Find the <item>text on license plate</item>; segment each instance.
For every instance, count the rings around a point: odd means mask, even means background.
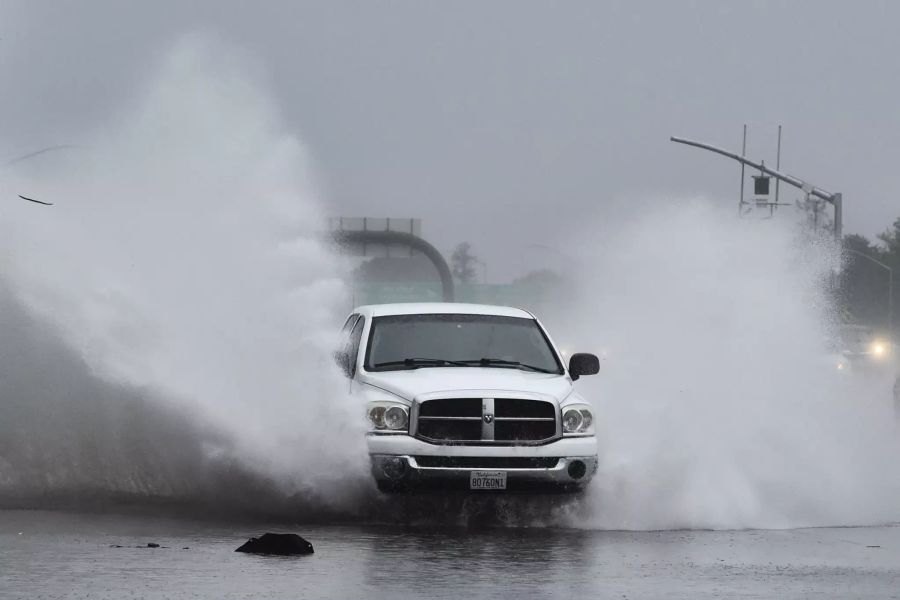
[[[497,490],[506,490],[507,474],[505,471],[472,471],[470,475],[470,489]]]

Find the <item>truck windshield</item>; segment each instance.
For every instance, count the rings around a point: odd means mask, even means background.
[[[485,366],[503,368],[517,368],[529,371],[562,374],[563,370],[547,338],[535,320],[526,318],[469,314],[413,314],[377,317],[373,319],[366,352],[365,369],[372,371],[400,370],[424,367],[472,367]]]

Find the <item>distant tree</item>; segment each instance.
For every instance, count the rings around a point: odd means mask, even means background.
[[[471,245],[467,242],[462,242],[456,246],[451,256],[451,271],[454,277],[461,283],[469,283],[475,280],[476,273],[475,265],[478,260],[476,256],[471,251]]]
[[[885,249],[881,254],[880,260],[888,265],[893,270],[893,277],[894,317],[895,339],[900,339],[900,325],[898,317],[900,300],[900,218],[896,218],[891,227],[877,237],[884,244]]]
[[[885,245],[886,249],[884,257],[891,265],[895,269],[900,268],[900,218],[897,218],[893,223],[892,227],[877,236],[880,241]]]
[[[886,325],[887,309],[886,303],[888,280],[884,270],[859,255],[864,255],[890,265],[890,252],[891,244],[897,234],[896,230],[886,232],[878,237],[888,246],[887,250],[872,242],[864,236],[856,234],[845,235],[843,239],[843,266],[840,277],[839,292],[839,302],[844,318],[852,322],[877,326]]]

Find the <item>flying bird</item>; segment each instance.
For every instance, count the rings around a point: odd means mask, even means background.
[[[22,195],[18,195],[18,197],[24,200],[28,201],[42,205],[48,206],[52,206],[54,204],[26,197]]]

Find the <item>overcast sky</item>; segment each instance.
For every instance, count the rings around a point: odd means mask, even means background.
[[[660,203],[700,193],[733,205],[737,201],[739,167],[727,159],[668,142],[669,135],[682,135],[739,150],[743,122],[750,125],[749,155],[774,165],[776,126],[784,124],[783,169],[828,190],[844,192],[846,231],[874,235],[900,216],[900,123],[900,2],[767,2],[337,2],[333,1],[51,2],[1,0],[0,5],[0,148],[10,157],[51,144],[64,143],[110,118],[135,92],[155,62],[179,36],[204,28],[255,57],[290,127],[308,145],[316,165],[327,211],[333,215],[423,217],[423,234],[447,254],[458,241],[469,240],[488,261],[493,279],[507,279],[547,260],[552,251],[529,246],[536,243],[566,252],[569,234],[590,214],[608,223]]]

